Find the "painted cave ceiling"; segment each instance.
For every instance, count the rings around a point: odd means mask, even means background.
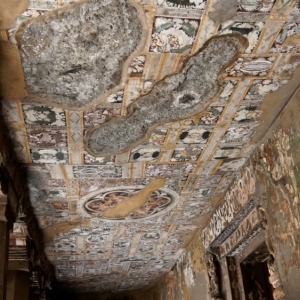
[[[201,229],[258,142],[260,136],[266,129],[280,91],[288,87],[293,74],[300,61],[300,14],[298,2],[287,0],[210,1],[200,0],[113,0],[73,2],[66,0],[34,0],[17,21],[14,28],[2,33],[2,38],[18,46],[19,52],[15,54],[16,68],[23,71],[26,88],[26,97],[7,97],[3,102],[2,109],[17,156],[27,170],[30,198],[35,214],[44,233],[45,252],[55,267],[56,278],[74,291],[83,292],[145,288],[153,286],[161,276],[170,270],[197,230]]]

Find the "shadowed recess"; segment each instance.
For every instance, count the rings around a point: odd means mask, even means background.
[[[199,113],[203,111],[220,89],[221,85],[218,79],[219,73],[236,59],[240,53],[244,51],[247,46],[247,40],[243,37],[239,35],[225,35],[210,39],[201,50],[188,60],[180,73],[175,75],[166,77],[155,86],[150,93],[137,99],[135,102],[128,107],[126,117],[114,119],[89,132],[86,143],[87,150],[94,155],[103,155],[124,152],[146,140],[157,125],[171,121],[182,119]]]
[[[141,39],[142,33],[142,26],[139,19],[137,9],[126,0],[106,0],[102,1],[92,1],[76,4],[67,10],[56,10],[48,16],[40,17],[23,24],[16,35],[18,41],[24,75],[28,92],[59,104],[76,107],[81,107],[120,84],[123,64],[136,48]]]

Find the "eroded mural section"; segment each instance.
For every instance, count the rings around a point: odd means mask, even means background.
[[[204,49],[191,58],[187,63],[181,73],[173,76],[167,77],[156,85],[149,94],[141,97],[134,103],[128,107],[128,116],[113,120],[94,130],[89,135],[87,141],[87,149],[95,155],[104,155],[108,153],[116,153],[126,151],[130,146],[138,144],[145,140],[154,126],[176,119],[182,119],[190,115],[203,110],[211,98],[216,94],[220,87],[218,79],[219,72],[225,67],[229,65],[244,49],[247,45],[246,39],[238,35],[229,35],[212,38],[205,46]],[[202,73],[205,68],[206,72]],[[198,81],[197,85],[193,84]]]
[[[119,84],[121,79],[123,64],[137,46],[140,41],[142,33],[142,28],[136,8],[127,1],[107,0],[109,1],[89,1],[75,5],[67,10],[56,11],[46,17],[37,18],[24,24],[18,32],[17,37],[28,92],[59,104],[76,107],[82,107]]]

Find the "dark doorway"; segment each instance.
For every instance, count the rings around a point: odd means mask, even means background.
[[[267,263],[271,257],[265,242],[256,249],[247,257],[240,264],[243,281],[245,296],[245,300],[275,300],[273,297],[273,288],[269,281],[269,273]]]

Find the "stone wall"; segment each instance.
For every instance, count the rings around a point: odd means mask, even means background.
[[[210,276],[206,266],[204,257],[205,249],[210,252],[218,244],[218,258],[222,257],[225,250],[231,255],[241,253],[254,237],[259,234],[264,235],[264,239],[270,253],[275,258],[276,270],[278,266],[279,283],[273,281],[278,279],[276,274],[270,277],[270,282],[280,287],[274,290],[274,299],[282,299],[285,293],[285,299],[299,299],[300,291],[299,281],[300,271],[300,234],[299,230],[300,222],[299,190],[300,184],[300,121],[298,117],[300,112],[300,94],[299,89],[280,114],[270,129],[263,138],[260,145],[254,152],[238,177],[229,188],[218,208],[212,216],[202,234],[198,233],[177,262],[172,271],[168,273],[156,287],[157,299],[161,300],[198,299],[200,294],[203,299],[212,299],[209,281]],[[225,291],[223,286],[222,299],[231,299],[231,291]],[[237,232],[240,239],[234,239]],[[233,245],[228,245],[228,241],[232,241]],[[258,215],[263,211],[263,216]],[[224,250],[224,246],[230,248]]]
[[[253,197],[266,210],[268,225],[266,231],[268,243],[269,251],[273,253],[279,268],[279,272],[286,296],[286,299],[298,299],[300,294],[299,280],[300,272],[300,234],[299,230],[300,220],[299,212],[300,162],[299,150],[300,142],[300,122],[299,118],[300,108],[300,94],[299,90],[294,96],[276,122],[266,135],[260,147],[252,158],[257,185]]]

